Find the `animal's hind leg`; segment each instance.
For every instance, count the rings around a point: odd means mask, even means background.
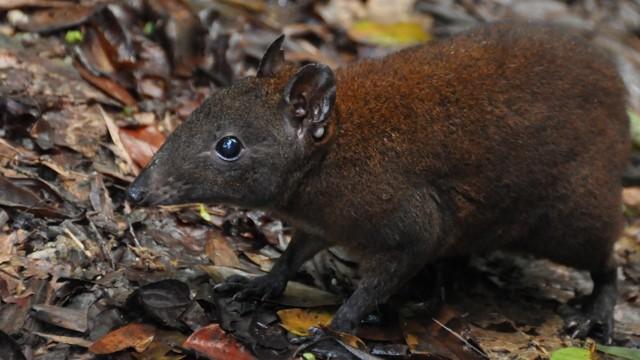
[[[619,185],[601,181],[592,184],[593,177],[576,176],[567,183],[563,193],[566,197],[554,199],[545,204],[545,210],[536,222],[532,239],[523,244],[530,252],[568,266],[590,272],[594,285],[592,293],[584,304],[581,314],[567,318],[567,331],[577,337],[595,336],[605,342],[609,342],[613,331],[613,313],[617,296],[617,270],[613,257],[613,246],[620,234],[623,223],[621,204],[621,189]]]
[[[613,314],[617,296],[617,270],[614,266],[602,271],[592,271],[591,275],[594,285],[593,291],[586,302],[582,313],[573,315],[566,319],[567,330],[575,337],[584,338],[598,330],[599,332],[598,337],[606,343],[610,342],[614,325]]]

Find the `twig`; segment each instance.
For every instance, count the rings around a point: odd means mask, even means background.
[[[464,338],[459,334],[454,331],[436,319],[432,318],[433,321],[440,326],[457,338],[460,340],[466,345],[478,354],[484,358],[488,359],[488,357],[483,351],[479,349]]]
[[[92,258],[92,254],[86,249],[84,245],[69,229],[65,227],[64,231],[71,239],[84,253],[88,258]]]
[[[125,160],[125,161],[129,167],[129,171],[131,174],[138,175],[138,169],[124,147],[120,137],[118,128],[111,117],[108,115],[100,105],[97,105],[104,120],[112,140],[118,151],[118,156]]]
[[[133,229],[131,222],[128,219],[127,222],[130,234],[131,234],[135,244],[137,248],[142,248],[142,247]]]

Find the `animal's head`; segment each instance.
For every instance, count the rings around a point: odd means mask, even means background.
[[[128,198],[132,203],[140,205],[175,204],[195,202],[218,203],[250,207],[268,207],[282,201],[285,196],[320,158],[330,144],[336,126],[332,116],[336,93],[335,77],[331,69],[325,65],[310,64],[297,69],[284,63],[284,54],[280,47],[285,37],[281,36],[271,44],[260,63],[256,77],[242,79],[229,88],[217,92],[205,101],[168,139],[128,189]]]

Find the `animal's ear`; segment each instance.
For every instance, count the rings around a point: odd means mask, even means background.
[[[312,63],[302,67],[294,74],[285,88],[284,92],[285,116],[297,127],[299,136],[301,137],[308,131],[317,141],[325,135],[327,122],[334,107],[336,98],[336,83],[334,74],[330,67],[325,65]]]
[[[282,49],[282,45],[285,38],[285,35],[280,35],[277,39],[272,42],[263,56],[258,66],[257,77],[270,77],[276,74],[281,68],[285,61],[284,56],[284,52]]]

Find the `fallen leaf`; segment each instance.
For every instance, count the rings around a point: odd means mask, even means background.
[[[149,6],[154,13],[159,17],[166,19],[164,26],[160,30],[162,35],[168,42],[173,61],[175,75],[183,77],[188,77],[203,62],[204,37],[205,31],[198,17],[191,9],[187,2],[178,0],[161,0],[149,2]]]
[[[465,335],[468,331],[466,322],[462,321],[459,313],[451,308],[445,306],[440,309],[437,318],[431,318],[427,307],[418,306],[414,309],[406,307],[400,323],[406,342],[412,354],[419,354],[423,355],[456,359],[482,359],[487,357],[481,350],[469,342]]]
[[[95,106],[82,106],[67,106],[63,109],[59,111],[51,111],[44,114],[33,126],[30,133],[42,149],[49,150],[55,145],[65,146],[74,150],[82,154],[88,158],[94,157],[100,146],[101,139],[106,135],[107,130],[98,110]]]
[[[632,360],[640,360],[640,349],[627,348],[623,347],[613,346],[608,346],[597,344],[596,349],[597,351],[623,359]]]
[[[26,187],[17,184],[19,180],[27,180],[29,179],[11,178],[7,178],[0,175],[0,205],[15,208],[46,217],[52,217],[56,218],[63,217],[73,217],[74,214],[69,213],[53,204],[48,204],[45,200],[40,198],[35,192]]]
[[[139,171],[123,145],[119,130],[112,117],[107,114],[102,107],[98,106],[99,109],[107,127],[109,133],[113,142],[116,147],[115,153],[121,158],[125,161],[129,168],[128,172],[137,175]]]
[[[77,26],[83,23],[99,9],[99,6],[92,6],[70,5],[70,6],[50,8],[36,11],[29,16],[29,20],[25,23],[18,26],[21,30],[33,32],[51,32]]]
[[[78,62],[94,75],[97,76],[112,76],[116,70],[100,40],[96,30],[92,27],[87,27],[83,35],[83,40],[77,45],[73,47],[74,54]]]
[[[121,140],[124,147],[131,158],[138,166],[143,167],[147,164],[160,147],[165,142],[165,136],[154,126],[145,126],[135,129],[120,129],[119,131]]]
[[[208,234],[205,246],[205,253],[216,266],[235,267],[234,268],[240,267],[240,260],[231,246],[223,234],[218,231],[210,231]]]
[[[110,4],[104,7],[92,17],[92,23],[99,31],[101,42],[110,59],[117,64],[126,67],[131,67],[135,65],[136,58],[130,33],[126,27],[127,12],[123,6],[116,4]]]
[[[106,77],[96,76],[86,69],[78,62],[74,60],[74,65],[82,77],[87,81],[111,97],[125,105],[133,108],[137,108],[137,102],[127,90],[114,81]]]
[[[212,324],[197,330],[190,335],[181,346],[195,351],[211,359],[216,359],[251,360],[255,359],[253,355],[232,337],[225,333],[218,324]]]
[[[40,332],[33,332],[33,334],[37,335],[51,341],[66,344],[78,346],[86,348],[90,347],[92,344],[92,342],[83,338],[79,337],[66,336],[53,334],[49,334]]]
[[[266,272],[270,271],[274,264],[275,260],[265,255],[257,253],[250,251],[244,251],[242,252],[250,261],[259,266],[262,271]]]
[[[3,0],[0,4],[0,9],[7,10],[25,7],[44,7],[48,8],[57,7],[68,7],[72,1],[62,0]]]
[[[426,32],[421,24],[410,22],[401,22],[389,24],[370,21],[368,20],[363,20],[354,23],[348,31],[349,35],[355,40],[361,42],[375,45],[388,46],[406,46],[413,45],[425,42],[431,39],[430,35]]]
[[[22,242],[26,235],[24,230],[18,230],[8,234],[0,234],[0,264],[10,261],[14,257],[16,252],[15,245]]]
[[[109,354],[123,350],[132,347],[138,352],[143,352],[154,339],[156,330],[154,326],[138,323],[131,323],[115,330],[107,334],[95,342],[89,347],[89,351],[95,354]]]
[[[32,310],[35,310],[34,317],[44,322],[67,329],[83,333],[87,330],[87,309],[82,310],[43,304],[38,305],[34,305]]]
[[[282,322],[281,326],[291,333],[298,336],[309,336],[311,335],[308,330],[313,327],[325,327],[329,325],[332,318],[332,314],[326,311],[306,309],[295,309],[287,309],[279,310],[277,313]]]
[[[590,350],[581,348],[571,347],[555,350],[551,355],[551,360],[594,360],[593,354]]]
[[[172,279],[166,279],[160,281],[144,285],[134,291],[128,298],[126,302],[126,307],[130,312],[145,316],[160,325],[178,329],[184,329],[185,325],[180,321],[180,317],[192,303],[189,287],[184,283],[180,281]]]

